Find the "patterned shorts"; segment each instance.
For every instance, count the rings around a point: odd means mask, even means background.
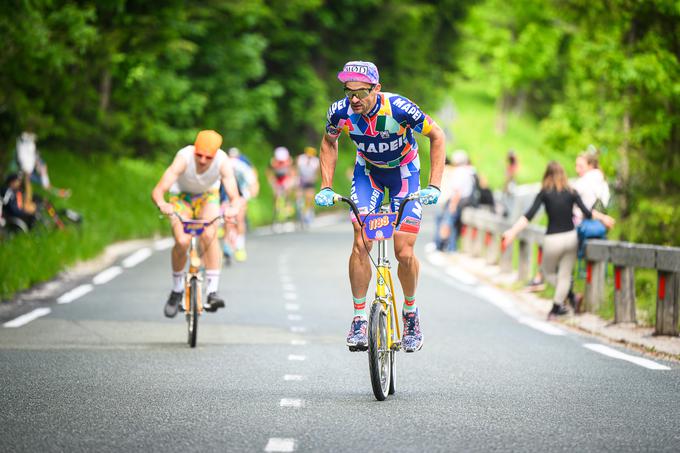
[[[418,159],[400,167],[387,169],[369,166],[363,158],[358,157],[355,165],[351,193],[351,198],[356,204],[361,214],[374,213],[378,211],[385,195],[385,189],[389,190],[390,204],[392,211],[397,212],[402,200],[408,195],[420,190],[420,171]],[[422,216],[422,205],[417,199],[407,204],[398,230],[411,233],[418,233]],[[356,221],[353,213],[352,220]]]
[[[177,212],[184,217],[189,217],[195,219],[200,218],[203,207],[209,204],[220,205],[220,196],[218,190],[210,190],[203,193],[197,194],[182,193],[170,195],[169,203],[173,204]]]

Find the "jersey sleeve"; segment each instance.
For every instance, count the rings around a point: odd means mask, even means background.
[[[402,96],[395,95],[390,98],[392,105],[393,115],[402,127],[409,127],[416,132],[426,135],[430,132],[434,124],[434,122],[431,117],[423,112],[418,105],[412,102],[408,99]]]
[[[327,119],[325,131],[330,137],[338,137],[347,127],[346,122],[348,121],[347,110],[347,99],[346,97],[333,103],[329,108],[327,114]]]

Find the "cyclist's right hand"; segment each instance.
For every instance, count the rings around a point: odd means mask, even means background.
[[[315,203],[319,206],[324,207],[328,207],[334,205],[335,201],[336,193],[330,188],[326,187],[316,194],[315,199]]]
[[[161,213],[165,215],[172,215],[174,212],[174,205],[166,202],[159,205],[158,207]]]

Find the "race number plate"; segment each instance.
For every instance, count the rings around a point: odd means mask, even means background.
[[[394,225],[397,215],[396,213],[380,213],[376,214],[370,214],[364,218],[364,231],[368,239],[373,240],[383,240],[391,238],[394,232]]]

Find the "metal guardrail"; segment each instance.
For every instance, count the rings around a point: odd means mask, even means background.
[[[591,239],[586,243],[586,285],[582,310],[595,313],[604,301],[607,267],[610,262],[614,267],[614,291],[615,323],[636,322],[635,297],[635,268],[656,269],[658,273],[655,335],[677,336],[680,332],[679,322],[680,314],[680,248],[623,242]],[[502,272],[511,272],[513,268],[513,255],[515,247],[510,246],[501,251],[500,243],[502,233],[512,226],[511,222],[496,214],[482,209],[465,208],[462,213],[462,222],[465,230],[461,233],[462,250],[475,256],[485,258],[489,264],[498,264]],[[539,245],[539,251],[537,259],[539,266],[541,259],[541,247],[546,229],[534,225],[530,225],[515,239],[519,242],[517,280],[527,280],[530,276],[533,245]]]

